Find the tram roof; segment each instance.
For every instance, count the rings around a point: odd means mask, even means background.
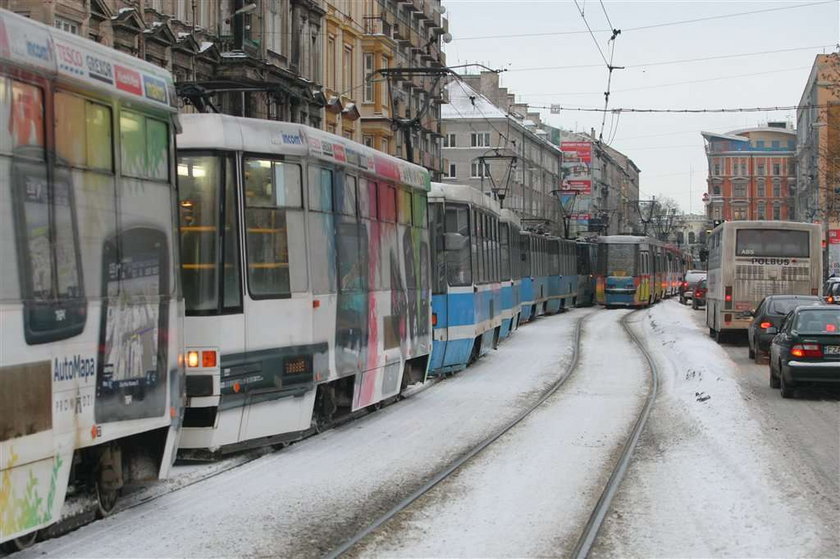
[[[427,191],[430,187],[430,175],[426,169],[333,134],[297,123],[285,122],[217,114],[185,114],[180,117],[183,130],[177,139],[179,148],[188,149],[225,150],[308,157],[338,165],[358,169],[365,173]]]
[[[519,228],[521,228],[521,222],[520,218],[516,213],[509,209],[503,208],[501,211],[501,217],[502,221],[507,222],[513,224]]]
[[[597,242],[608,244],[633,244],[645,242],[651,243],[655,240],[648,237],[632,235],[610,235],[608,236],[603,236],[597,237]]]
[[[487,210],[498,216],[502,214],[502,209],[497,202],[487,195],[482,193],[477,189],[470,186],[452,183],[442,183],[432,182],[431,187],[430,198],[442,198],[446,200],[461,202],[470,204],[477,207]]]
[[[31,69],[50,78],[73,82],[95,92],[102,92],[175,111],[175,95],[172,77],[168,70],[81,37],[32,20],[0,8],[0,60]]]

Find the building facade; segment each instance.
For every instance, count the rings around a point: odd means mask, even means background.
[[[470,185],[499,200],[503,207],[511,209],[521,217],[524,227],[539,229],[562,236],[562,210],[559,199],[561,158],[559,149],[548,141],[545,134],[531,121],[516,112],[509,112],[507,106],[500,107],[491,101],[491,97],[502,103],[511,99],[503,88],[498,88],[498,74],[486,72],[479,76],[467,76],[465,80],[452,80],[447,85],[449,104],[443,106],[441,118],[443,136],[444,181]],[[482,91],[488,91],[490,97],[484,95]]]
[[[738,130],[723,134],[703,132],[708,165],[707,193],[709,203],[707,208],[709,220],[793,220],[794,194],[796,190],[795,161],[796,132],[784,122],[771,122],[765,127]]]
[[[162,66],[172,72],[186,112],[213,110],[229,114],[302,123],[329,131],[425,166],[440,177],[440,106],[444,102],[442,82],[435,82],[433,75],[446,67],[440,43],[450,37],[440,0],[50,0],[0,0],[0,7],[55,26]],[[398,68],[422,70],[413,74],[390,74],[390,83],[379,71]],[[405,127],[394,127],[394,118],[406,121]]]

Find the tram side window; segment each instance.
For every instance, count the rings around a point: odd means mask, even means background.
[[[521,262],[519,236],[520,237],[518,230],[514,226],[509,226],[509,241],[511,256],[510,254],[511,279],[515,280],[521,278]]]
[[[529,237],[521,233],[519,237],[520,255],[520,268],[521,278],[526,278],[531,276],[530,264],[531,266],[531,254]]]
[[[246,240],[248,264],[248,282],[251,295],[255,298],[269,298],[288,297],[291,292],[290,280],[288,234],[287,227],[288,217],[287,212],[302,207],[301,169],[299,165],[285,162],[246,158],[244,175]]]
[[[411,192],[404,190],[398,190],[397,193],[398,199],[398,222],[402,224],[411,225],[411,214],[412,210],[411,205]]]
[[[112,121],[110,108],[67,93],[57,92],[55,96],[56,148],[59,164],[63,163],[76,167],[82,167],[109,172],[113,170],[113,154]]]
[[[413,194],[412,199],[413,205],[412,217],[414,227],[427,228],[428,222],[426,213],[427,211],[427,199],[426,194],[417,192]]]
[[[348,216],[357,216],[357,178],[351,175],[345,175],[340,188],[335,188],[335,194],[336,198],[335,205],[336,211],[341,214]]]
[[[397,212],[396,191],[393,186],[386,184],[380,184],[379,193],[379,217],[380,221],[391,222],[395,222],[397,219]]]
[[[361,218],[372,219],[376,219],[377,215],[376,206],[377,208],[376,183],[363,178],[359,181],[358,198],[359,214]]]
[[[447,205],[445,209],[445,246],[447,279],[450,286],[463,286],[472,284],[470,217],[469,207],[458,205]]]
[[[500,223],[500,278],[503,282],[511,279],[510,242],[510,229],[508,223]]]
[[[122,174],[132,177],[166,181],[169,176],[169,140],[168,125],[164,122],[127,110],[120,110],[121,157]]]
[[[328,169],[314,166],[309,166],[309,208],[316,211],[331,212],[333,209],[332,201],[333,197],[333,171]]]
[[[432,283],[432,292],[435,294],[444,293],[447,279],[446,272],[446,262],[444,242],[445,242],[445,227],[443,207],[442,203],[430,203],[428,206],[430,230]]]

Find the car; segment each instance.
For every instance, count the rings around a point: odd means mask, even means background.
[[[826,303],[833,304],[840,304],[840,278],[832,277],[823,284],[822,293]]]
[[[692,295],[692,309],[698,310],[700,306],[705,306],[706,302],[706,294],[707,290],[706,283],[706,279],[704,278],[697,282]]]
[[[770,363],[769,380],[771,388],[780,388],[782,398],[791,398],[795,396],[795,391],[798,385],[816,383],[840,383],[840,308],[830,305],[798,306],[786,315],[770,345]],[[771,326],[766,332],[773,333],[778,329]]]
[[[819,296],[796,295],[771,295],[764,298],[755,309],[745,314],[754,317],[747,330],[748,350],[749,358],[754,359],[756,363],[761,363],[763,358],[768,354],[771,341],[775,334],[768,334],[767,330],[772,327],[778,329],[784,317],[791,311],[798,306],[823,304],[823,300]]]
[[[679,291],[679,299],[681,304],[687,304],[687,299],[692,297],[694,288],[697,282],[702,279],[706,279],[706,270],[688,270],[683,280],[680,284]]]

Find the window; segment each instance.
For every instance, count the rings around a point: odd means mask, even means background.
[[[809,258],[809,243],[810,233],[806,231],[786,230],[780,229],[776,230],[758,229],[741,229],[736,232],[736,256],[792,257],[799,258]]]
[[[757,209],[757,218],[758,220],[762,220],[766,219],[766,206],[764,202],[758,204]]]
[[[471,147],[490,147],[490,132],[472,132],[471,135]]]
[[[765,146],[765,141],[761,140],[757,140],[759,141],[756,141],[756,147],[759,148],[764,148]]]
[[[448,178],[457,178],[457,173],[456,164],[452,163],[451,163],[443,170],[448,174],[444,175]]]
[[[772,169],[772,173],[774,176],[778,176],[781,174],[780,171],[780,164],[778,163],[773,163]]]
[[[746,198],[746,183],[737,183],[733,185],[733,196],[737,198]]]
[[[397,192],[397,204],[398,222],[401,224],[411,224],[411,219],[412,208],[411,201],[411,193],[406,190],[399,189]]]
[[[472,281],[470,229],[469,208],[465,205],[447,204],[445,209],[444,240],[446,275],[449,286],[457,286],[470,285]]]
[[[765,197],[766,195],[766,188],[765,184],[764,179],[760,179],[758,180],[757,189],[757,196],[760,197]]]
[[[771,147],[775,149],[777,149],[780,147],[780,143],[778,140],[775,140],[771,141]]]
[[[353,61],[353,50],[351,46],[345,44],[343,52],[343,84],[344,82],[343,90],[351,94],[354,88]]]
[[[113,168],[113,147],[111,110],[107,107],[81,98],[58,91],[55,96],[55,120],[57,163],[111,172]]]
[[[168,126],[165,122],[150,118],[131,111],[122,110],[120,114],[121,156],[122,175],[157,180],[168,180],[169,170],[169,135]]]
[[[329,88],[338,89],[338,85],[336,82],[336,51],[335,36],[330,34],[327,41],[326,66],[326,81],[325,85]]]
[[[747,165],[745,161],[741,161],[740,166],[740,175],[742,176],[746,176],[748,175],[747,170]]]
[[[713,195],[719,196],[720,194],[721,196],[721,189],[720,185],[713,185]]]
[[[363,98],[363,103],[374,103],[374,88],[375,84],[373,75],[374,69],[374,54],[370,53],[365,53],[363,57],[364,69],[364,76],[365,84]]]
[[[278,161],[247,158],[245,162],[245,220],[248,267],[248,282],[251,295],[256,299],[286,297],[290,295],[289,255],[287,229],[287,208],[300,208],[302,204],[302,177],[299,165]]]
[[[713,173],[715,176],[719,176],[721,173],[721,167],[719,162],[716,162],[714,165],[714,169]]]
[[[780,220],[781,218],[781,206],[778,204],[774,204],[773,207],[773,219],[776,220]]]
[[[56,16],[54,20],[54,24],[55,28],[74,34],[79,35],[79,31],[80,25],[73,21]]]
[[[762,162],[757,164],[757,170],[756,174],[759,176],[765,176],[765,164]]]
[[[311,210],[325,212],[331,212],[333,208],[332,206],[333,192],[333,171],[323,168],[315,166],[309,166],[309,182],[308,187],[309,197],[308,206]]]
[[[355,217],[357,213],[357,178],[351,175],[345,175],[338,174],[338,185],[335,191],[336,198],[335,203],[336,212],[349,216]]]
[[[179,179],[179,208],[181,252],[181,276],[187,314],[208,314],[241,308],[239,241],[236,198],[234,192],[234,166],[232,160],[218,156],[185,154],[179,157],[177,167]],[[218,248],[220,244],[223,248],[221,255]]]
[[[413,205],[413,226],[421,228],[426,228],[428,225],[426,212],[427,210],[427,198],[425,193],[416,192],[412,195]]]
[[[396,198],[396,190],[393,186],[386,184],[379,184],[379,219],[382,221],[395,222],[397,217],[396,212],[397,205]]]
[[[732,206],[732,220],[747,220],[747,210],[746,206]]]
[[[489,165],[486,161],[482,163],[480,160],[477,159],[472,162],[471,167],[471,178],[490,177],[490,169]]]
[[[369,135],[365,135],[367,136],[363,136],[363,142],[366,147],[373,148],[373,137]]]
[[[781,186],[780,182],[774,180],[773,187],[773,196],[777,198],[781,196]]]
[[[390,141],[386,138],[382,138],[384,139],[381,139],[381,151],[385,153],[390,153],[389,142]]]
[[[444,135],[443,142],[443,147],[446,148],[452,147],[456,147],[456,134],[452,133],[447,133],[449,134]]]

